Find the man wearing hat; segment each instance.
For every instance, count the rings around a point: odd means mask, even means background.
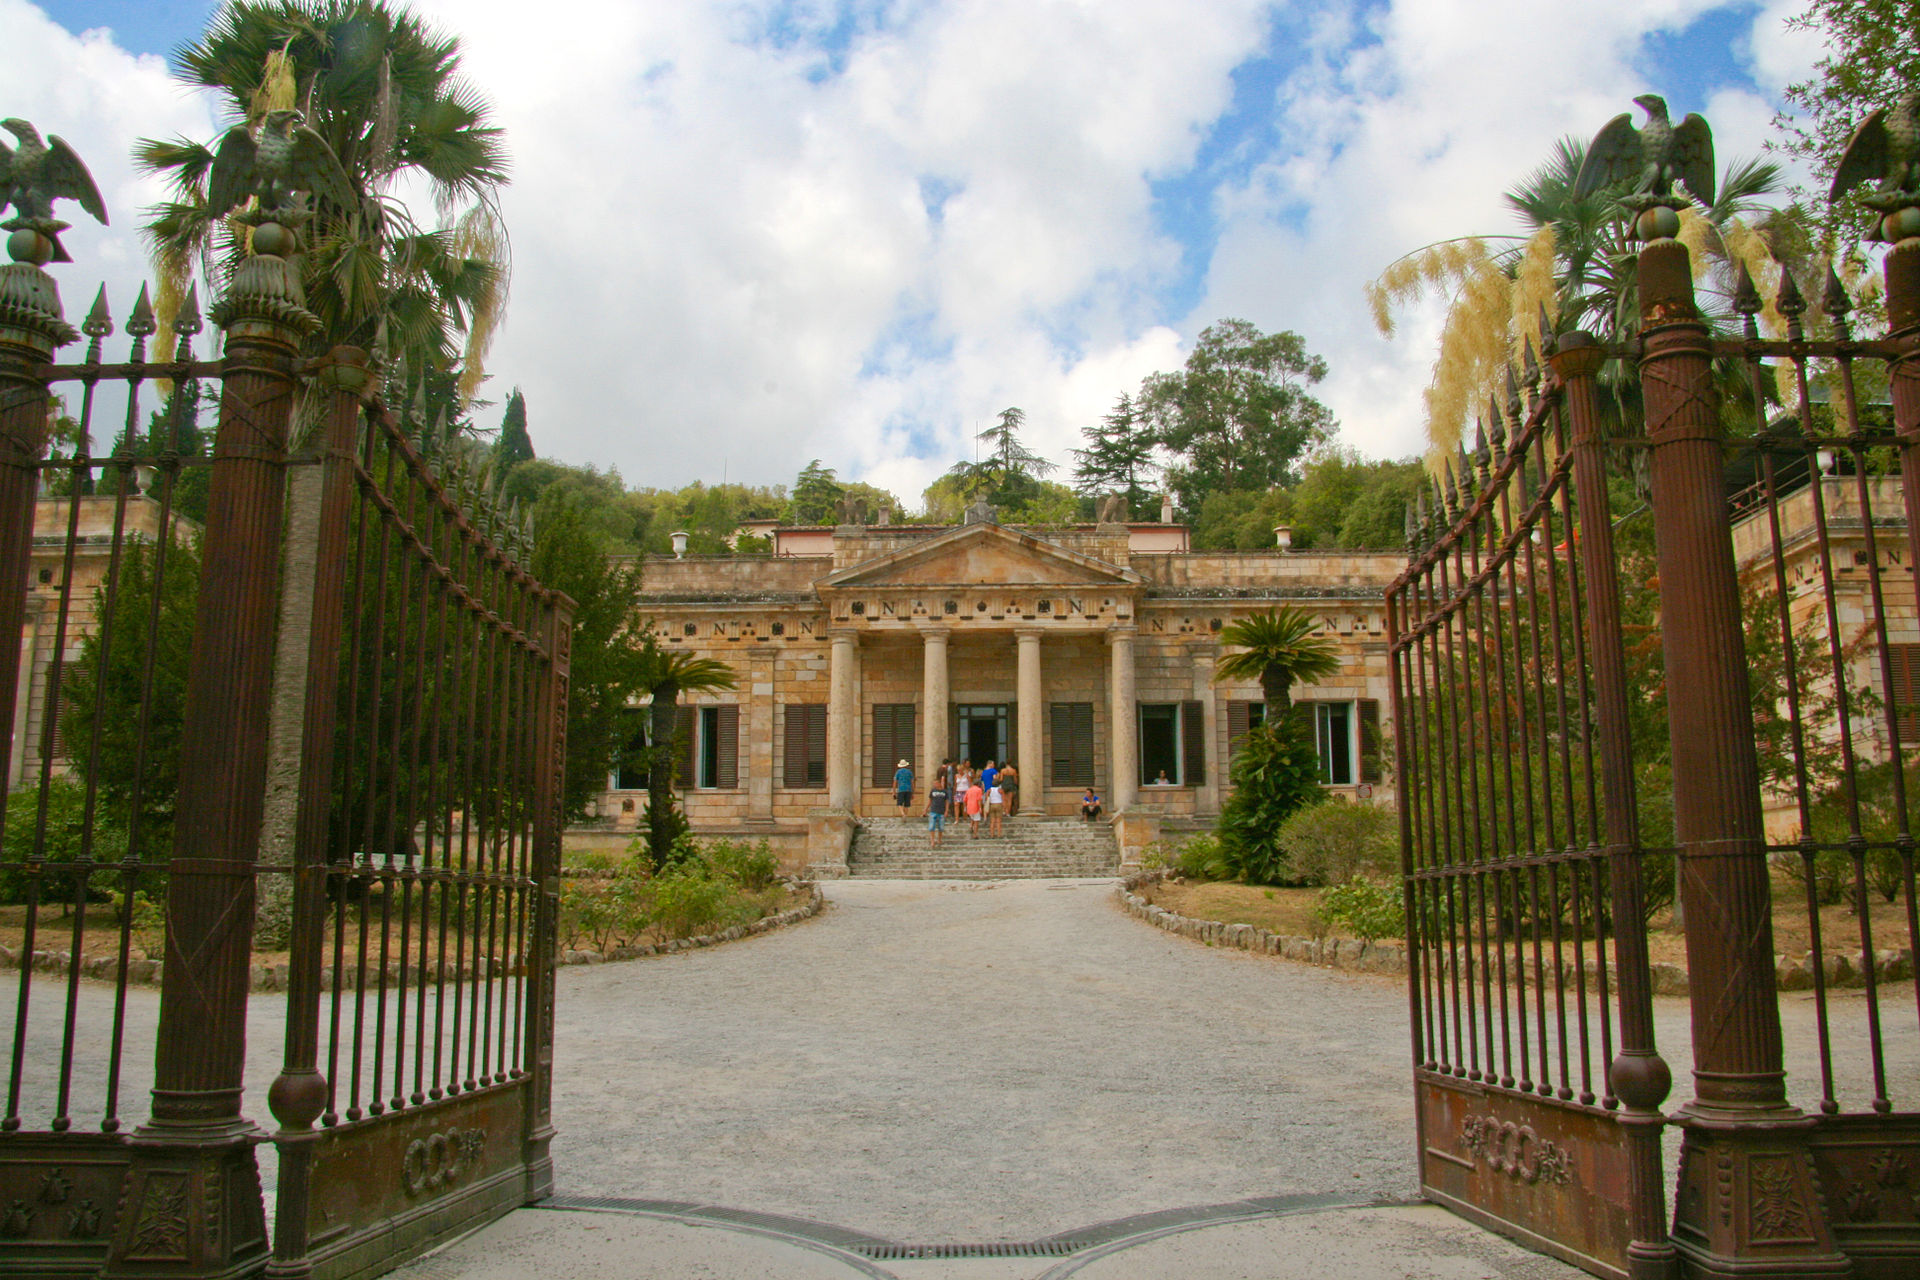
[[[895,800],[903,819],[907,817],[913,791],[914,775],[908,760],[900,759],[894,778]]]

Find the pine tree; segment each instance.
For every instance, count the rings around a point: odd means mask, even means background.
[[[1129,513],[1137,519],[1151,516],[1152,495],[1144,482],[1160,469],[1152,458],[1157,442],[1129,394],[1122,393],[1114,408],[1096,425],[1082,429],[1088,448],[1072,450],[1077,462],[1074,473],[1076,490],[1089,497],[1116,490],[1125,496]]]
[[[503,475],[520,463],[533,460],[536,456],[528,434],[525,398],[520,388],[515,387],[509,395],[498,436],[494,448],[496,474]]]

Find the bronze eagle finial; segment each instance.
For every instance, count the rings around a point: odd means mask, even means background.
[[[35,233],[47,243],[32,245],[46,256],[17,252],[13,255],[20,260],[71,262],[58,237],[70,224],[54,217],[53,202],[57,199],[71,199],[103,225],[109,223],[104,201],[85,164],[65,141],[56,135],[44,141],[35,127],[23,119],[0,119],[0,125],[15,136],[19,146],[13,150],[0,143],[0,213],[10,205],[16,210],[16,217],[1,225],[8,231]]]
[[[256,218],[279,221],[295,220],[304,213],[296,201],[296,193],[307,192],[342,209],[357,209],[359,199],[337,156],[322,137],[304,124],[304,116],[296,110],[281,109],[268,112],[256,137],[244,123],[228,130],[221,143],[208,179],[208,214],[217,218],[254,196],[259,200]]]
[[[1633,99],[1648,115],[1644,128],[1635,129],[1627,112],[1612,119],[1592,140],[1574,184],[1573,197],[1579,200],[1606,186],[1630,176],[1634,181],[1627,203],[1648,206],[1673,199],[1673,183],[1679,182],[1704,205],[1712,205],[1715,195],[1714,151],[1710,127],[1698,113],[1690,113],[1677,125],[1671,123],[1666,102],[1661,96],[1647,94]]]

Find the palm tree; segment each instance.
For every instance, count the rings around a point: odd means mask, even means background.
[[[653,644],[643,663],[642,686],[650,691],[652,699],[649,718],[648,823],[648,853],[654,868],[665,866],[671,855],[671,846],[685,826],[674,810],[675,765],[679,744],[676,740],[678,696],[684,692],[711,692],[735,689],[737,680],[731,667],[719,660],[697,657],[683,650],[667,651]]]
[[[304,234],[302,274],[309,308],[323,323],[308,343],[313,351],[344,342],[402,357],[411,390],[433,371],[459,371],[458,396],[468,401],[482,378],[482,362],[507,293],[508,246],[496,199],[508,176],[504,147],[481,96],[458,75],[459,43],[388,0],[232,0],[198,40],[175,51],[171,66],[177,79],[221,93],[229,122],[256,128],[270,109],[297,108],[337,154],[358,197],[351,208],[320,201]],[[211,280],[231,271],[246,251],[245,226],[209,216],[205,191],[217,144],[178,139],[141,141],[135,156],[143,167],[170,179],[173,199],[154,207],[145,227],[166,296],[178,296],[196,270]],[[402,181],[425,184],[440,224],[423,227],[391,192]]]
[[[1261,683],[1269,720],[1276,720],[1291,710],[1290,687],[1296,681],[1314,682],[1338,671],[1339,665],[1337,645],[1316,634],[1315,619],[1300,610],[1284,608],[1235,620],[1220,632],[1221,643],[1240,647],[1241,651],[1221,658],[1215,669],[1214,681],[1256,679]]]
[[[1637,245],[1630,237],[1631,213],[1621,204],[1618,184],[1576,199],[1572,192],[1588,148],[1585,141],[1561,138],[1549,159],[1504,197],[1524,228],[1519,234],[1463,237],[1430,245],[1397,259],[1368,288],[1377,326],[1391,335],[1394,306],[1431,290],[1446,290],[1452,297],[1427,398],[1429,440],[1438,453],[1451,453],[1466,421],[1502,389],[1508,366],[1522,361],[1527,345],[1540,349],[1539,313],[1548,312],[1556,333],[1585,328],[1609,342],[1630,341],[1638,331]],[[1738,330],[1730,308],[1739,264],[1758,269],[1771,248],[1747,221],[1761,208],[1759,200],[1779,188],[1782,170],[1775,163],[1748,158],[1730,162],[1721,175],[1714,203],[1684,215],[1682,237],[1711,268],[1707,284],[1709,321]]]

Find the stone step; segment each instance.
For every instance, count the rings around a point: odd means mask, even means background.
[[[1071,818],[1026,817],[1007,820],[1000,837],[968,836],[964,822],[957,827],[950,823],[941,846],[928,846],[924,818],[878,818],[865,820],[857,831],[849,859],[850,874],[857,877],[915,879],[1081,878],[1116,874],[1119,855],[1110,828]]]

